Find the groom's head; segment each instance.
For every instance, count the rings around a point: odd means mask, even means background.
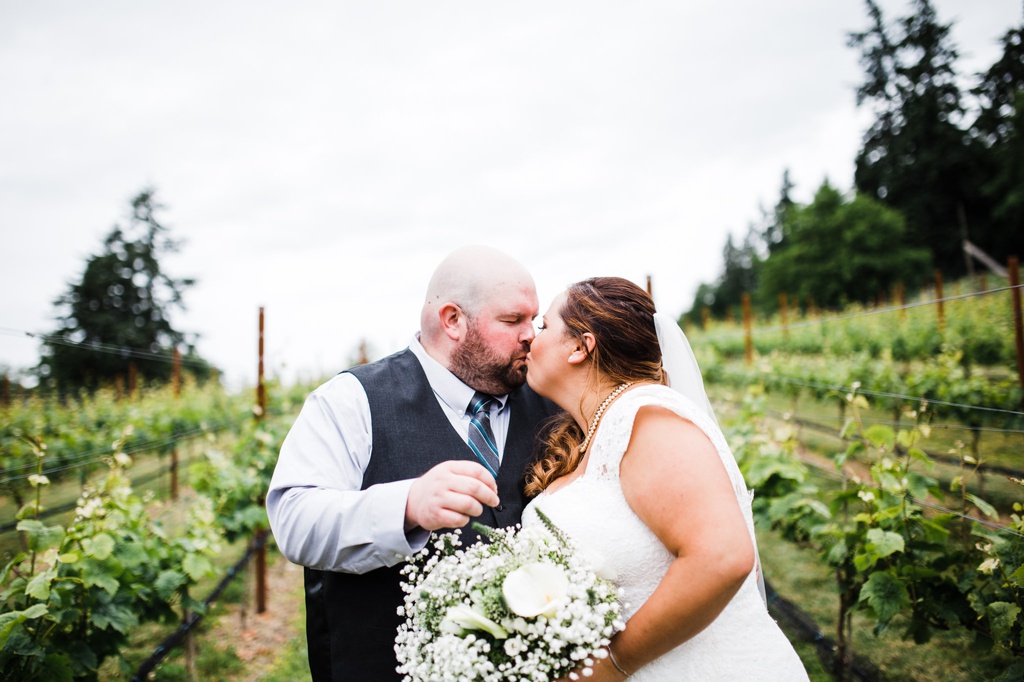
[[[455,251],[441,262],[430,281],[421,315],[420,340],[426,351],[465,383],[476,390],[496,395],[507,393],[523,384],[526,377],[525,357],[535,333],[533,321],[540,309],[532,277],[520,263],[506,254],[488,247],[470,246]]]

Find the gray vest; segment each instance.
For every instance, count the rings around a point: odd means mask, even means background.
[[[384,682],[400,680],[393,645],[401,620],[396,612],[402,601],[400,565],[357,575],[305,568],[308,658],[314,682]],[[362,490],[376,484],[418,477],[437,464],[450,459],[477,460],[462,436],[454,430],[440,407],[418,360],[408,349],[374,363],[349,370],[362,384],[369,402],[372,427],[372,454],[361,485]],[[527,500],[523,492],[525,469],[539,450],[541,429],[558,408],[525,386],[508,395],[511,417],[497,483],[501,505],[486,509],[476,521],[495,528],[518,524]],[[469,545],[477,537],[463,529],[463,542]]]

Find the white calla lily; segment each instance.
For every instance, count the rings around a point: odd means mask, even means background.
[[[567,576],[562,568],[550,563],[530,563],[510,572],[503,582],[502,591],[510,610],[519,616],[529,618],[541,615],[552,617],[566,600],[569,585]]]
[[[461,636],[470,630],[478,630],[486,632],[498,639],[504,639],[508,638],[508,632],[498,624],[481,613],[468,605],[461,604],[449,608],[440,626],[442,631]]]

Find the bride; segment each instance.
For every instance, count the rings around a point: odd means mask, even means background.
[[[627,628],[612,639],[608,657],[596,660],[591,680],[675,681],[680,680],[808,680],[800,659],[767,611],[760,585],[748,491],[709,404],[690,346],[676,323],[656,313],[649,295],[635,284],[621,278],[603,277],[576,283],[554,299],[527,357],[529,386],[561,406],[566,414],[550,435],[545,454],[527,474],[527,494],[537,495],[524,512],[524,524],[538,523],[538,509],[569,534],[594,561],[600,574],[615,581],[622,590]]]

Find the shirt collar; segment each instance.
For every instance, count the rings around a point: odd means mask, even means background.
[[[465,413],[475,393],[474,389],[465,384],[440,363],[428,354],[419,341],[418,337],[414,337],[409,346],[411,351],[419,361],[435,394],[454,412],[461,415]],[[500,405],[499,410],[504,408],[509,394],[494,396]]]

